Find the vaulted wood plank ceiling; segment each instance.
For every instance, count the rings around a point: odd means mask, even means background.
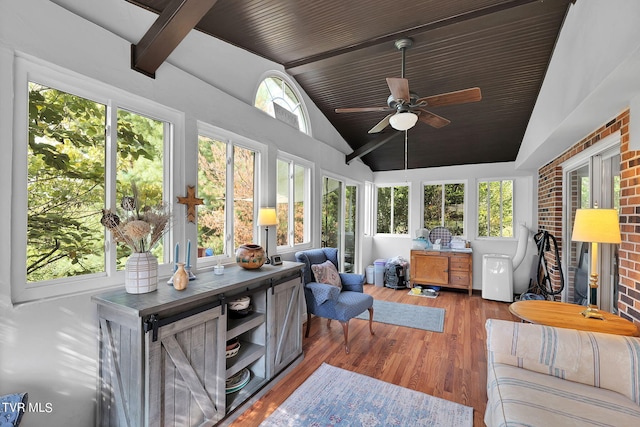
[[[355,152],[351,157],[359,157],[359,152],[378,142],[383,143],[360,158],[375,171],[511,161],[515,159],[566,12],[572,0],[455,0],[396,1],[368,0],[204,0],[214,5],[195,26],[198,30],[281,64],[298,83],[326,116]],[[474,87],[482,89],[482,99],[478,102],[426,108],[452,122],[446,126],[437,129],[420,121],[405,134],[388,126],[382,133],[369,134],[368,130],[386,116],[388,112],[335,113],[335,108],[356,107],[386,107],[390,90],[384,78],[401,76],[401,53],[394,45],[395,40],[407,37],[413,39],[413,44],[406,52],[405,74],[411,91],[422,97]],[[198,0],[127,0],[157,13],[182,5],[195,9],[187,4]]]

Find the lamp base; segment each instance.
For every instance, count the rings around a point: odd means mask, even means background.
[[[586,318],[591,318],[595,319],[604,320],[604,315],[597,310],[599,309],[592,307],[588,307],[583,311],[580,313]]]

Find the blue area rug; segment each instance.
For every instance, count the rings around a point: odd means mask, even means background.
[[[384,323],[438,332],[443,332],[445,310],[441,308],[428,307],[408,304],[374,300],[374,321]],[[365,311],[355,318],[369,320],[369,312]]]
[[[284,426],[297,427],[320,426],[424,426],[473,427],[473,408],[422,393],[339,368],[324,363],[299,387],[266,419],[259,426],[263,427],[279,427]]]

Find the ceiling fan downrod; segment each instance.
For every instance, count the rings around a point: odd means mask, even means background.
[[[394,44],[397,49],[401,51],[402,56],[401,69],[401,78],[405,78],[405,68],[406,50],[412,46],[413,40],[409,38],[397,39]]]

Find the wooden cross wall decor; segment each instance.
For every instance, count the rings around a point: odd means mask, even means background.
[[[195,195],[195,186],[187,186],[187,196],[183,197],[177,196],[178,203],[187,205],[187,220],[190,222],[195,223],[195,211],[196,205],[200,205],[204,204],[203,198],[197,198]]]

